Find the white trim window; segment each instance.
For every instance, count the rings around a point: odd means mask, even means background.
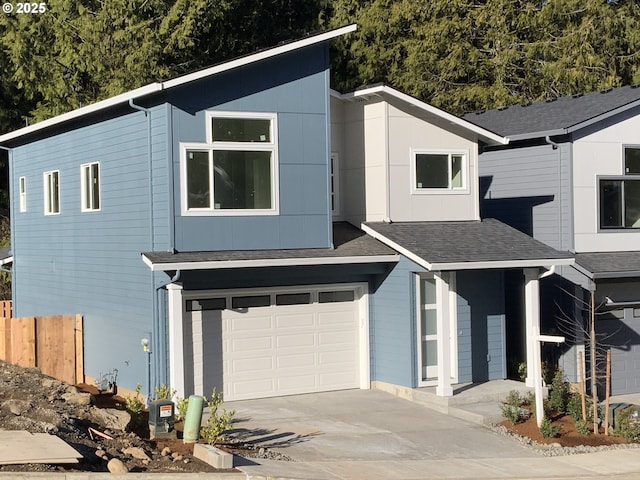
[[[19,211],[21,212],[25,212],[27,211],[26,200],[26,177],[22,176],[20,177],[19,178]]]
[[[599,227],[603,230],[640,229],[640,146],[633,146],[623,146],[623,169],[624,175],[620,176],[598,178],[599,212]]]
[[[186,215],[238,215],[277,214],[278,206],[277,147],[276,115],[260,113],[207,112],[207,144],[181,144],[181,167],[182,213]]]
[[[58,170],[52,171],[44,172],[43,176],[44,196],[44,211],[45,215],[55,215],[60,213],[60,174]]]
[[[412,191],[415,193],[430,193],[459,192],[466,191],[467,187],[467,173],[468,164],[467,160],[468,154],[464,152],[458,151],[418,150],[412,150]]]
[[[101,207],[100,204],[100,170],[98,161],[81,165],[81,211],[85,212],[90,211],[99,211]]]

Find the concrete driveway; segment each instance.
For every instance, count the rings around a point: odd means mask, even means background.
[[[234,437],[240,440],[249,440],[290,457],[293,461],[236,458],[236,466],[251,479],[273,478],[314,480],[377,479],[511,479],[568,478],[597,479],[614,477],[621,479],[640,478],[640,449],[617,450],[561,457],[546,457],[512,439],[501,436],[482,426],[457,419],[380,391],[370,390],[350,390],[346,391],[224,403],[224,409],[236,409]]]

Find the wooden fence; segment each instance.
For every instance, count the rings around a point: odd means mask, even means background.
[[[24,367],[37,367],[45,374],[71,384],[84,383],[83,350],[83,320],[81,315],[60,315],[56,316],[14,318],[10,317],[0,317],[0,358],[10,363],[17,364]]]

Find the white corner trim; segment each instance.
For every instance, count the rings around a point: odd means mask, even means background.
[[[147,257],[143,253],[142,257],[145,264],[149,266],[152,271],[199,270],[233,269],[238,268],[274,267],[287,266],[303,266],[326,265],[379,263],[397,263],[399,260],[399,255],[360,256],[352,257],[317,257],[274,259],[260,259],[217,261],[158,263],[154,263]]]
[[[178,86],[250,64],[312,45],[330,40],[336,37],[355,31],[357,27],[356,23],[327,32],[249,55],[164,82],[156,82],[81,108],[66,113],[0,136],[0,143],[20,137],[56,125],[120,104],[160,91]]]

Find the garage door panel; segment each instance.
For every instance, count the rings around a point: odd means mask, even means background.
[[[274,345],[273,338],[265,336],[261,337],[255,337],[251,336],[253,337],[235,339],[231,341],[231,351],[235,353],[246,352],[252,352],[256,350],[272,349]]]
[[[315,355],[312,353],[303,353],[299,354],[294,354],[283,356],[277,356],[276,368],[283,369],[289,368],[304,367],[312,367],[315,365],[316,361]]]
[[[353,345],[357,338],[358,337],[351,332],[347,331],[337,331],[339,332],[321,333],[318,335],[319,345],[324,346],[324,345],[331,346],[342,346]]]
[[[262,315],[256,316],[245,313],[232,312],[235,313],[234,317],[227,319],[229,320],[227,324],[229,326],[230,332],[241,332],[246,331],[254,333],[261,330],[270,330],[273,328],[272,321],[272,317],[269,315]]]
[[[270,356],[263,356],[261,357],[256,357],[231,360],[230,363],[231,368],[230,372],[254,372],[269,371],[273,369],[273,358]]]
[[[316,341],[314,333],[302,333],[290,335],[278,335],[276,338],[276,344],[278,349],[282,348],[293,347],[312,347],[315,345]]]
[[[291,328],[295,329],[300,328],[306,328],[314,326],[314,314],[299,314],[280,314],[276,316],[276,327],[279,329],[286,329]]]
[[[290,393],[296,393],[303,389],[306,391],[313,391],[317,386],[317,381],[315,375],[306,373],[302,373],[298,375],[293,374],[277,378],[277,389],[282,392]]]
[[[340,385],[344,385],[344,388],[353,388],[349,386],[358,380],[354,375],[342,372],[331,372],[319,375],[319,386],[322,388],[332,388],[332,386]]]
[[[338,310],[329,312],[319,312],[318,317],[318,323],[320,326],[339,325],[344,325],[346,315],[343,307],[342,311]],[[352,313],[351,321],[356,316]],[[343,304],[336,304],[339,305],[345,305]]]

